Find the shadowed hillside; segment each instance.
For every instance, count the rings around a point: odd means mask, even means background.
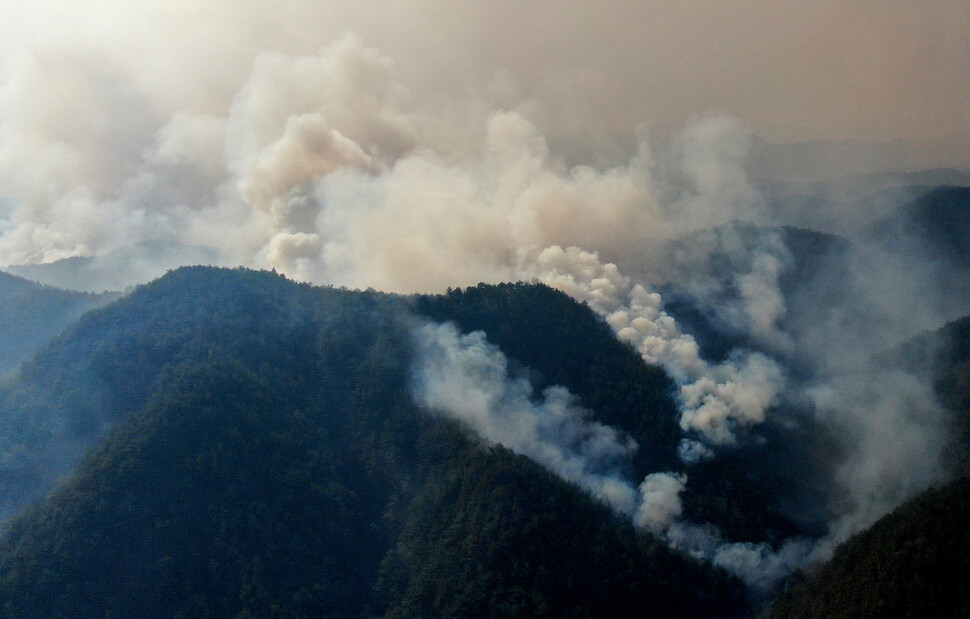
[[[399,297],[300,285],[273,274],[239,270],[183,268],[88,316],[27,365],[17,381],[0,391],[7,498],[34,495],[60,473],[70,471],[49,494],[11,520],[0,546],[0,595],[5,616],[138,617],[177,616],[301,617],[440,616],[642,616],[729,617],[744,614],[743,590],[735,580],[670,550],[581,491],[522,456],[482,443],[454,423],[417,408],[409,394],[414,317]],[[613,337],[595,327],[580,338],[596,349]],[[62,456],[64,444],[91,449],[78,462]],[[514,307],[516,295],[538,293],[526,285],[501,289]],[[592,393],[607,388],[591,381]],[[582,360],[587,351],[569,351]]]
[[[38,350],[87,311],[107,303],[116,298],[115,294],[91,294],[59,289],[41,285],[0,271],[0,375],[7,373]]]

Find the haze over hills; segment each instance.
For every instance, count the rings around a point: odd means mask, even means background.
[[[0,272],[0,375],[5,374],[27,359],[61,331],[74,322],[87,311],[116,299],[117,294],[88,294],[53,288]]]
[[[168,270],[190,264],[220,264],[221,260],[217,251],[208,248],[185,246],[179,243],[159,242],[145,242],[121,248],[104,255],[96,256],[76,256],[38,264],[9,265],[6,269],[9,273],[50,286],[65,289],[98,293],[106,291],[123,291],[128,288],[145,283],[163,275]]]
[[[970,560],[970,538],[967,534],[970,513],[970,415],[970,317],[965,317],[940,329],[909,340],[888,355],[893,363],[921,368],[934,383],[939,399],[952,417],[945,452],[946,461],[959,478],[949,484],[921,493],[839,547],[830,561],[799,576],[772,605],[771,617],[877,616],[889,614],[947,617],[965,616],[970,609],[970,586],[965,576]]]
[[[0,399],[0,516],[8,526],[0,546],[0,598],[9,614],[77,614],[432,616],[589,615],[752,616],[788,585],[796,602],[850,573],[829,557],[868,558],[836,549],[849,539],[898,541],[875,524],[912,500],[943,504],[964,473],[963,363],[937,358],[937,350],[957,351],[970,300],[967,254],[970,156],[970,5],[961,2],[864,4],[754,0],[743,5],[652,0],[598,4],[407,0],[347,4],[330,0],[228,3],[11,0],[0,24],[0,268],[66,290],[121,293],[113,299],[4,279]],[[925,550],[936,557],[940,540],[925,536]]]

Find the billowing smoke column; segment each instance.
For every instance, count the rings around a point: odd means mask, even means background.
[[[739,576],[757,590],[765,591],[807,559],[811,544],[803,540],[790,540],[777,553],[768,544],[725,543],[716,529],[709,525],[702,527],[681,521],[682,506],[680,497],[687,480],[686,475],[660,471],[648,475],[637,485],[623,473],[638,446],[631,438],[596,421],[563,386],[548,387],[541,397],[536,397],[528,379],[510,376],[508,360],[498,348],[486,341],[484,332],[462,334],[451,324],[428,324],[416,329],[415,340],[418,354],[413,373],[413,394],[418,403],[437,413],[459,421],[486,440],[508,447],[583,488],[618,512],[631,518],[634,524],[664,537],[674,547],[710,561]]]
[[[584,302],[603,316],[620,338],[634,346],[647,363],[662,365],[681,384],[682,406],[681,428],[700,432],[711,442],[723,444],[733,442],[730,423],[752,424],[764,421],[765,410],[775,401],[782,384],[782,372],[774,361],[760,353],[738,353],[729,361],[713,366],[703,360],[693,337],[681,331],[673,318],[662,310],[660,294],[648,292],[641,284],[633,284],[612,264],[602,264],[596,254],[574,248],[549,247],[537,257],[537,278]],[[696,447],[682,450],[682,455],[691,460],[704,451]]]
[[[622,469],[638,446],[631,438],[622,436],[612,428],[590,420],[589,414],[567,390],[561,387],[549,387],[540,399],[533,398],[532,385],[524,378],[514,379],[509,376],[507,360],[500,350],[486,342],[482,331],[463,336],[451,324],[435,325],[428,324],[419,330],[416,340],[420,353],[415,376],[415,397],[423,405],[458,419],[481,436],[527,456],[568,480],[576,483],[610,505],[617,511],[631,516],[642,509],[648,509],[648,521],[661,525],[669,523],[670,510],[645,508],[634,487],[623,479]],[[679,486],[670,494],[676,502]]]

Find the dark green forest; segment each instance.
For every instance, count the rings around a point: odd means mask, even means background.
[[[456,424],[416,408],[408,394],[414,308],[443,317],[444,307],[427,300],[296,284],[272,273],[200,268],[182,268],[85,317],[26,364],[1,390],[4,501],[30,504],[8,522],[0,547],[0,602],[6,617],[104,617],[643,616],[730,617],[748,614],[745,591],[738,581],[669,549],[581,491],[523,457],[473,438]],[[638,367],[657,388],[645,413],[670,425],[669,381],[659,371],[644,367],[586,309],[547,289],[522,284],[491,289],[512,307],[523,296],[522,320],[547,320],[528,299],[556,296],[547,312],[563,312],[580,320],[575,337],[586,346],[562,350],[574,367],[590,366],[589,354]],[[613,422],[622,423],[622,407],[611,408],[601,391],[634,401],[642,393],[621,394],[642,385],[605,374],[582,379],[584,404]],[[570,370],[537,365],[535,382],[567,382]],[[553,329],[529,344],[549,349],[559,341]],[[46,495],[31,495],[36,487],[52,488]],[[482,300],[478,312],[497,311]]]
[[[970,479],[964,478],[942,488],[926,491],[881,519],[869,529],[855,536],[840,546],[830,561],[783,592],[772,606],[771,617],[783,618],[876,617],[920,617],[957,618],[970,616],[970,516]]]
[[[539,283],[480,285],[439,295],[400,296],[295,283],[275,273],[187,266],[80,317],[0,383],[0,611],[8,617],[745,617],[758,615],[764,601],[727,573],[682,554],[535,462],[499,445],[490,445],[453,421],[417,407],[411,393],[415,326],[425,321],[454,322],[463,333],[482,330],[538,392],[551,385],[565,385],[594,418],[634,438],[640,447],[629,462],[629,479],[685,467],[677,458],[678,420],[675,385],[662,369],[646,365],[589,308]],[[833,560],[795,575],[771,607],[771,616],[964,616],[968,608],[967,480],[921,494],[836,550]],[[715,525],[727,541],[779,543],[794,536],[819,534],[777,502],[799,478],[777,473],[809,456],[811,427],[794,430],[779,417],[711,461],[691,465],[682,499],[685,520]],[[882,361],[921,369],[933,383],[953,426],[947,460],[956,476],[970,473],[970,317],[907,341]],[[765,447],[779,443],[791,453]]]

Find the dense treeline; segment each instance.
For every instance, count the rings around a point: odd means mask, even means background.
[[[832,559],[804,582],[782,593],[772,606],[771,616],[781,618],[844,618],[919,617],[956,618],[970,616],[970,510],[970,478],[964,478],[942,488],[926,491],[839,547]]]
[[[176,372],[163,393],[84,461],[83,466],[46,501],[16,520],[4,544],[0,570],[4,616],[135,617],[317,616],[333,613],[352,616],[362,609],[388,541],[379,524],[383,495],[358,458],[347,453],[340,435],[323,406],[308,402],[304,394],[286,388],[288,377],[275,371],[255,373],[236,363],[215,360]]]
[[[413,503],[410,516],[394,550],[386,557],[380,590],[396,603],[390,606],[388,617],[714,617],[731,616],[745,605],[736,584],[676,555],[651,536],[637,533],[627,520],[619,520],[604,507],[526,459],[498,446],[486,451],[472,452],[443,476],[443,482],[427,486]]]
[[[123,617],[620,616],[738,616],[746,610],[738,582],[671,551],[647,534],[638,532],[573,485],[565,483],[527,459],[483,444],[452,422],[417,409],[409,395],[412,317],[402,299],[385,295],[294,284],[275,274],[238,270],[183,268],[88,316],[39,355],[0,392],[5,474],[30,489],[74,465],[53,457],[67,446],[95,446],[54,490],[11,521],[0,543],[0,606],[5,617]],[[615,340],[593,320],[593,333],[573,336],[594,351]],[[538,368],[536,381],[564,382],[552,364]],[[501,289],[505,295],[549,295],[548,290],[524,286]],[[563,359],[583,358],[587,350],[562,348]],[[575,311],[563,299],[546,311]],[[667,390],[666,378],[657,374],[654,383]]]

